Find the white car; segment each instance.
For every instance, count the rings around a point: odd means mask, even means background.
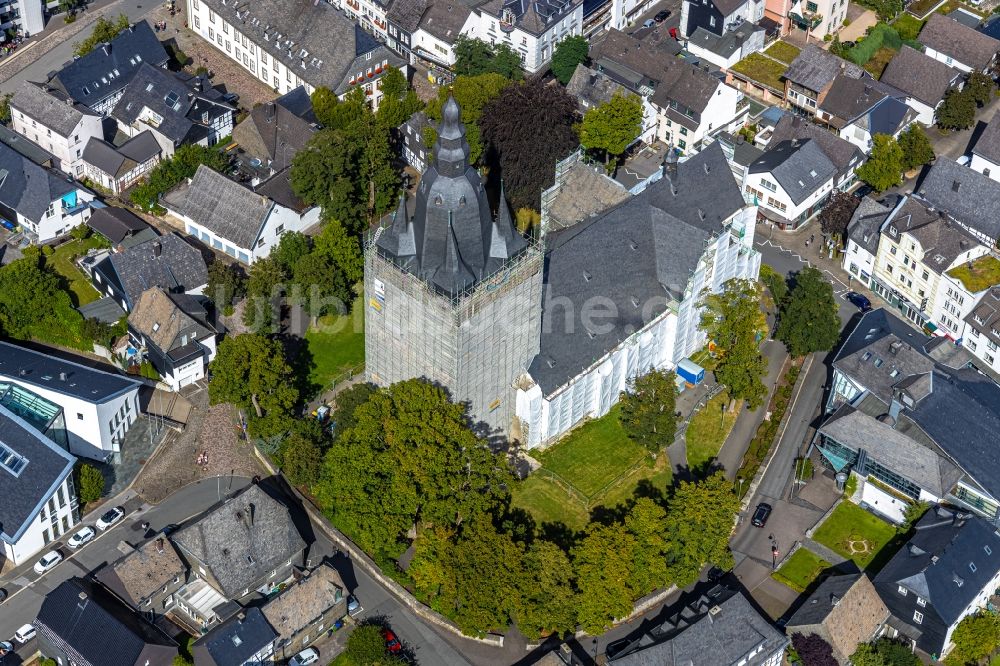
[[[87,526],[73,534],[67,541],[67,546],[72,549],[78,548],[94,539],[96,532],[93,527]]]
[[[125,514],[124,508],[119,506],[108,510],[99,518],[96,524],[97,529],[103,532],[121,520]]]
[[[30,624],[25,624],[15,632],[13,638],[19,644],[25,644],[35,637],[36,631],[34,627]]]
[[[63,557],[58,551],[54,550],[42,556],[39,561],[34,564],[34,571],[39,575],[43,574],[52,569],[62,561]]]
[[[307,648],[294,656],[289,662],[289,666],[308,666],[319,661],[319,653],[313,648]]]
[[[359,614],[364,610],[357,599],[351,594],[348,599],[347,610],[349,615],[353,617]]]

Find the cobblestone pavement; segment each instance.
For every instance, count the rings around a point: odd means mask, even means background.
[[[189,422],[183,433],[172,432],[153,458],[148,461],[135,482],[134,489],[146,502],[157,503],[179,488],[204,478],[233,475],[248,477],[264,474],[250,446],[241,441],[232,420],[232,406],[228,404],[209,406],[207,390],[199,389],[185,396],[194,405]],[[207,451],[209,461],[204,465],[197,465],[197,456]]]

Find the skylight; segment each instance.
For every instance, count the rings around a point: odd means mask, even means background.
[[[2,443],[0,443],[0,465],[16,477],[21,473],[28,461],[23,457],[12,450]]]
[[[179,97],[177,93],[172,91],[165,96],[164,100],[167,106],[173,107],[179,101]]]

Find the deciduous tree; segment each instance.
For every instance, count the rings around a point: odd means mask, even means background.
[[[935,158],[933,147],[926,133],[920,125],[913,124],[899,136],[898,143],[902,151],[902,162],[904,171],[910,171],[928,163]]]
[[[973,71],[968,75],[963,92],[971,97],[980,108],[986,105],[992,100],[997,87],[992,78],[988,75]]]
[[[606,163],[613,157],[617,159],[638,137],[642,130],[643,109],[641,101],[636,95],[615,93],[611,100],[587,111],[584,116],[580,131],[580,142],[586,149],[604,152]]]
[[[520,55],[507,44],[503,43],[492,45],[480,39],[460,36],[456,39],[454,49],[455,59],[454,72],[460,76],[475,76],[486,73],[497,73],[509,79],[515,80],[523,78],[523,71]]]
[[[572,77],[578,65],[587,62],[589,50],[589,41],[583,35],[567,36],[557,44],[553,52],[551,63],[552,72],[562,85],[566,85]]]
[[[322,463],[322,451],[314,439],[298,431],[293,431],[281,444],[281,456],[282,470],[295,485],[310,487],[320,479]]]
[[[97,20],[91,33],[88,37],[75,45],[74,50],[74,55],[79,56],[83,56],[91,52],[94,48],[103,43],[112,41],[118,34],[129,27],[130,21],[128,17],[124,14],[119,14],[117,18],[113,20],[102,17]]]
[[[629,438],[641,444],[654,453],[660,452],[666,447],[673,443],[676,430],[676,394],[675,373],[666,371],[652,370],[646,374],[632,380],[630,389],[622,393],[619,402],[621,406],[620,420]]]
[[[975,664],[996,650],[1000,645],[1000,618],[993,613],[982,612],[968,616],[961,621],[952,634],[954,648],[945,661],[948,666],[965,666],[970,663]]]
[[[838,666],[838,661],[833,657],[832,647],[826,640],[816,634],[805,635],[796,633],[791,636],[793,648],[798,655],[804,666]]]
[[[242,269],[234,264],[229,264],[216,258],[208,268],[209,278],[205,293],[216,305],[221,311],[233,305],[235,299],[243,297],[246,292],[246,278]]]
[[[278,326],[280,318],[280,298],[286,289],[289,276],[282,265],[273,257],[269,256],[255,262],[252,266],[246,284],[247,301],[243,313],[243,323],[252,332],[270,332]]]
[[[672,550],[667,531],[667,512],[659,504],[648,498],[639,498],[625,517],[625,528],[635,540],[636,546],[631,579],[629,585],[636,595],[643,596],[657,589],[667,586],[672,582],[667,560]]]
[[[858,169],[857,174],[859,178],[880,192],[900,183],[903,166],[903,153],[897,142],[892,136],[884,134],[876,134],[873,139],[873,146],[868,160]]]
[[[514,618],[521,632],[530,638],[537,639],[545,634],[571,631],[576,625],[577,607],[576,594],[573,587],[573,572],[570,560],[565,551],[554,543],[543,540],[536,540],[526,549],[518,582],[520,601],[519,607],[514,613]]]
[[[727,386],[734,401],[732,407],[736,406],[736,400],[746,400],[753,409],[761,405],[767,392],[762,380],[767,372],[767,364],[761,353],[758,342],[766,328],[766,320],[760,307],[760,288],[758,284],[748,280],[729,280],[720,293],[708,295],[703,301],[704,308],[700,324],[702,328],[718,348],[718,363],[715,370],[716,380]]]
[[[667,505],[664,534],[670,541],[666,562],[669,580],[682,587],[697,580],[699,573],[706,564],[713,564],[725,569],[731,568],[733,561],[729,545],[729,538],[734,520],[739,508],[739,500],[733,491],[732,482],[727,480],[723,472],[718,472],[701,481],[693,482],[682,481]]]
[[[818,216],[822,232],[831,236],[842,237],[846,233],[847,227],[855,211],[860,203],[859,199],[852,194],[835,189]]]
[[[381,631],[381,627],[376,624],[363,624],[353,630],[347,640],[346,647],[346,654],[350,659],[350,663],[354,666],[382,666],[387,663],[389,656]]]
[[[838,306],[834,298],[832,286],[818,269],[807,266],[796,275],[794,286],[782,309],[775,337],[784,342],[791,356],[803,356],[809,353],[820,351],[830,351],[839,339],[841,324],[838,314]]]
[[[242,334],[228,337],[219,344],[216,356],[211,365],[212,378],[209,384],[209,396],[212,404],[228,402],[246,410],[250,414],[261,417],[270,412],[289,414],[299,399],[291,369],[285,359],[284,352],[280,342],[258,334]]]
[[[423,104],[417,96],[415,91],[410,87],[406,78],[398,68],[388,66],[379,80],[382,94],[376,116],[381,126],[392,129],[397,128],[413,114],[423,108]]]
[[[632,610],[632,603],[637,595],[629,586],[634,577],[635,557],[637,545],[634,537],[626,531],[620,523],[605,525],[598,523],[591,523],[584,538],[572,551],[572,560],[579,590],[577,608],[577,620],[582,629],[594,635],[602,634],[616,619],[626,617]]]
[[[357,283],[363,278],[364,262],[360,247],[360,240],[358,235],[350,234],[342,223],[334,218],[325,221],[318,235],[314,237],[314,251],[332,262],[343,274],[348,283],[352,285]]]

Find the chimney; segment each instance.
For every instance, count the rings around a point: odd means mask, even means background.
[[[247,511],[246,513],[248,521],[248,526],[252,527],[254,523],[255,513],[255,505],[252,503],[248,503]]]
[[[80,600],[85,602],[88,598],[86,591],[82,590],[79,591],[78,597]]]
[[[67,373],[65,372],[60,372],[59,375],[59,380],[63,382],[67,382]]]
[[[155,257],[160,257],[162,253],[162,245],[159,241],[153,244],[153,253]]]
[[[66,105],[70,107],[72,107],[74,103],[72,98],[68,96],[65,100]]]
[[[676,153],[673,149],[669,149],[663,164],[663,176],[672,182],[677,179],[677,167],[678,161]]]
[[[265,104],[265,116],[266,122],[270,123],[273,122],[275,115],[275,106],[274,102],[269,102]]]
[[[246,618],[246,616],[245,612],[240,611],[242,612],[238,613],[237,618],[238,623],[242,624],[243,622]]]

